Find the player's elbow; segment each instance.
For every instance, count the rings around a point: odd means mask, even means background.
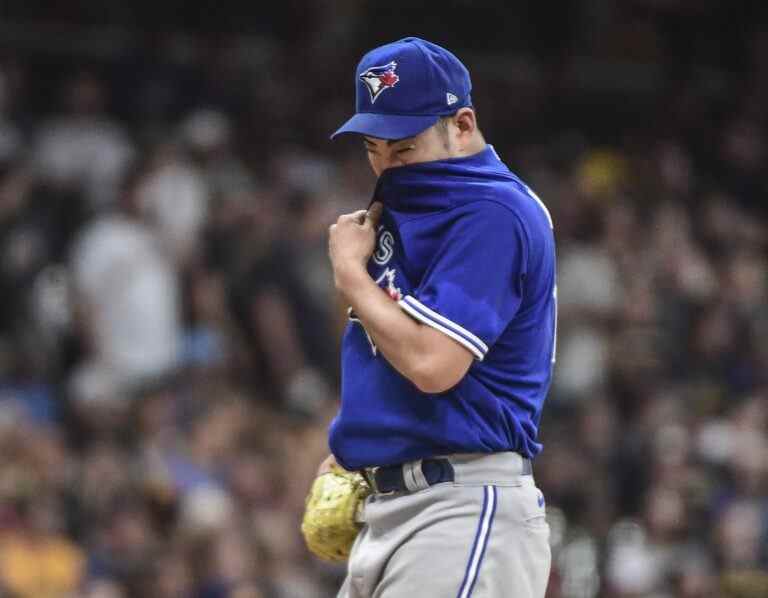
[[[407,365],[407,376],[421,392],[432,394],[442,393],[456,386],[463,379],[473,362],[473,355],[464,347],[449,337],[429,326],[422,325],[417,328],[417,335],[408,346],[409,350],[405,352]]]
[[[422,356],[412,373],[411,380],[414,384],[421,392],[429,394],[437,394],[445,392],[457,385],[463,378],[468,370],[469,364],[452,363],[438,358]]]
[[[455,386],[461,379],[452,380],[438,377],[420,377],[413,381],[418,390],[427,394],[437,394],[445,392]]]

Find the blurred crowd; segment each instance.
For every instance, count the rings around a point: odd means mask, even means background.
[[[386,32],[367,3],[340,3],[331,19],[320,0],[306,3],[295,28],[247,34],[153,33],[100,55],[66,40],[81,29],[57,29],[59,51],[0,47],[0,596],[14,598],[323,598],[334,596],[345,570],[310,558],[298,530],[306,491],[327,449],[326,428],[337,407],[339,338],[347,316],[333,289],[326,252],[326,228],[341,213],[366,206],[375,181],[354,141],[331,146],[326,137],[352,108],[352,67],[364,49],[398,36],[439,30]],[[768,596],[768,74],[768,30],[757,27],[748,10],[718,11],[711,2],[602,2],[572,2],[552,21],[526,2],[531,32],[479,40],[459,30],[432,39],[454,49],[473,71],[480,126],[509,166],[533,187],[552,211],[558,245],[559,326],[555,378],[541,426],[544,449],[533,469],[547,500],[554,558],[548,598],[753,598]],[[507,14],[499,7],[466,19],[467,28]]]

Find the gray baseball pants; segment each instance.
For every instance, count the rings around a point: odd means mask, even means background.
[[[441,483],[412,492],[389,495],[373,495],[366,500],[362,515],[364,526],[354,544],[348,563],[347,575],[337,598],[544,598],[550,569],[549,527],[545,519],[544,500],[531,475],[522,475],[522,458],[515,453],[496,453],[487,455],[459,455],[447,456],[454,468],[454,482]]]

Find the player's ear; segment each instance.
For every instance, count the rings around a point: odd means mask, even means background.
[[[460,136],[471,136],[477,129],[476,117],[474,111],[470,107],[465,107],[458,110],[454,116],[454,122],[459,131]]]

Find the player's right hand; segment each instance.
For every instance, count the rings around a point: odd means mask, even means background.
[[[368,211],[362,210],[340,216],[335,224],[331,225],[329,229],[329,254],[334,272],[334,277],[338,289],[343,290],[345,274],[352,272],[356,273],[360,271],[365,272],[367,262],[374,250],[376,235],[376,228],[382,212],[382,205],[376,201]]]

